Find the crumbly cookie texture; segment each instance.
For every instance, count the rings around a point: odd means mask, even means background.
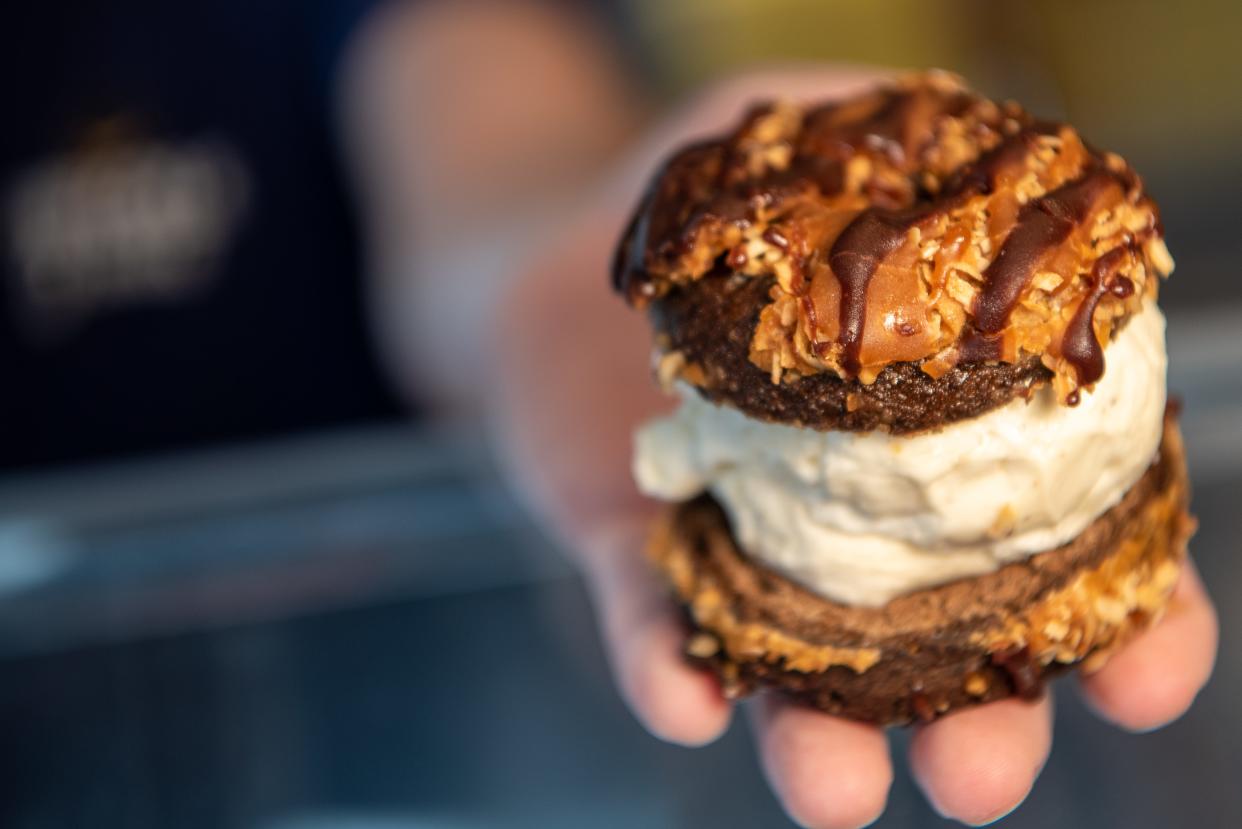
[[[1173,590],[1194,524],[1187,512],[1188,488],[1181,437],[1169,417],[1159,459],[1123,499],[1071,543],[987,575],[909,594],[878,608],[849,607],[829,602],[754,564],[737,549],[720,508],[705,500],[672,506],[653,531],[649,551],[687,611],[694,629],[687,642],[688,657],[715,670],[728,697],[736,698],[768,685],[828,712],[882,725],[932,719],[950,710],[1010,696],[1038,697],[1046,680],[1073,666],[1094,670],[1119,646],[1159,618]]]
[[[749,344],[749,359],[776,383],[825,372],[870,385],[887,365],[914,361],[934,379],[961,363],[1039,359],[1052,373],[1059,400],[1073,404],[1079,388],[1090,388],[1104,370],[1103,346],[1174,266],[1164,245],[1157,209],[1124,159],[1088,146],[1071,126],[1039,121],[1014,103],[996,103],[971,92],[953,75],[929,73],[901,79],[854,100],[818,106],[781,102],[757,105],[728,136],[695,144],[674,155],[657,176],[621,243],[615,263],[614,283],[635,305],[645,305],[711,274],[774,280]]]
[[[671,390],[675,380],[689,385],[710,401],[735,408],[753,419],[797,425],[816,430],[881,431],[899,435],[924,432],[989,412],[1019,397],[1026,398],[1051,381],[1051,374],[1035,356],[1016,363],[997,362],[960,364],[934,379],[914,363],[895,363],[886,367],[870,385],[842,378],[828,371],[792,379],[788,375],[779,383],[772,383],[769,375],[749,361],[749,346],[760,309],[767,303],[770,280],[710,276],[666,295],[652,306],[657,353],[656,376]]]

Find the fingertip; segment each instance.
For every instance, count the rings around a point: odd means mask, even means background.
[[[638,551],[645,526],[636,532],[632,525],[608,537],[597,536],[592,545],[597,549],[586,559],[588,583],[600,617],[602,636],[620,695],[642,725],[656,737],[670,743],[691,747],[705,745],[720,737],[728,728],[733,707],[723,696],[716,678],[706,671],[692,667],[684,658],[685,627],[667,590]]]
[[[751,710],[765,774],[790,818],[807,829],[853,829],[873,824],[884,812],[893,777],[886,736],[876,727],[837,718],[769,695],[756,700]]]
[[[1123,660],[1116,669],[1102,676],[1082,677],[1080,686],[1084,700],[1097,715],[1120,728],[1133,733],[1145,733],[1159,729],[1177,720],[1189,709],[1198,693],[1199,683],[1165,670],[1154,669],[1146,660],[1131,657]]]
[[[1086,701],[1101,717],[1126,730],[1140,733],[1158,729],[1176,720],[1186,712],[1210,677],[1214,666],[1218,635],[1218,623],[1214,609],[1193,565],[1188,561],[1163,619],[1152,628],[1142,633],[1115,654],[1095,673],[1081,677],[1080,686]]]
[[[998,820],[1013,811],[1028,795],[1047,758],[1051,745],[1051,701],[1046,697],[1035,703],[1014,699],[1000,701],[952,714],[916,730],[910,742],[909,759],[912,772],[934,809],[942,815],[970,825],[984,825]]]
[[[728,729],[733,707],[723,696],[717,680],[709,673],[686,664],[682,656],[684,632],[671,613],[668,618],[651,620],[624,645],[618,677],[623,697],[642,725],[654,736],[666,742],[687,747],[701,747],[715,741]]]

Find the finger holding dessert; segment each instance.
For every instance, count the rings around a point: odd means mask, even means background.
[[[885,734],[872,726],[828,715],[770,694],[754,700],[749,712],[765,775],[790,816],[801,826],[830,828],[868,826],[884,812],[893,777],[893,770]]]
[[[1139,732],[1148,731],[1167,725],[1185,713],[1210,677],[1215,663],[1218,637],[1218,623],[1215,611],[1193,562],[1188,559],[1183,566],[1179,581],[1160,622],[1137,636],[1096,671],[1081,676],[1081,685],[1085,698],[1101,716],[1126,729]]]
[[[908,758],[912,775],[933,807],[942,815],[972,825],[989,823],[1012,811],[1026,798],[1048,758],[1052,741],[1053,707],[1051,694],[1033,702],[1012,698],[962,710],[915,729],[909,745]]]
[[[601,628],[614,676],[626,702],[650,732],[664,741],[687,746],[700,746],[711,742],[723,733],[731,720],[731,705],[722,695],[716,678],[694,668],[684,660],[685,628],[677,608],[668,602],[666,593],[656,575],[634,551],[641,548],[645,524],[628,522],[620,530],[596,535],[586,569],[587,583],[601,619]]]

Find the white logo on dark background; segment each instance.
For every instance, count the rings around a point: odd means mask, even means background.
[[[250,192],[250,179],[237,153],[223,141],[207,140],[177,144],[159,141],[137,141],[56,157],[28,169],[14,180],[7,193],[8,235],[17,278],[15,289],[22,327],[37,335],[40,329],[59,329],[102,309],[185,297],[207,282],[231,241]]]

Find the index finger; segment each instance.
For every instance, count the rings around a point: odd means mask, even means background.
[[[1164,616],[1158,624],[1141,634],[1110,658],[1099,671],[1082,677],[1081,686],[1085,698],[1101,716],[1124,728],[1134,731],[1148,731],[1165,725],[1182,716],[1213,672],[1218,638],[1218,622],[1214,608],[1193,563],[1188,558]]]

